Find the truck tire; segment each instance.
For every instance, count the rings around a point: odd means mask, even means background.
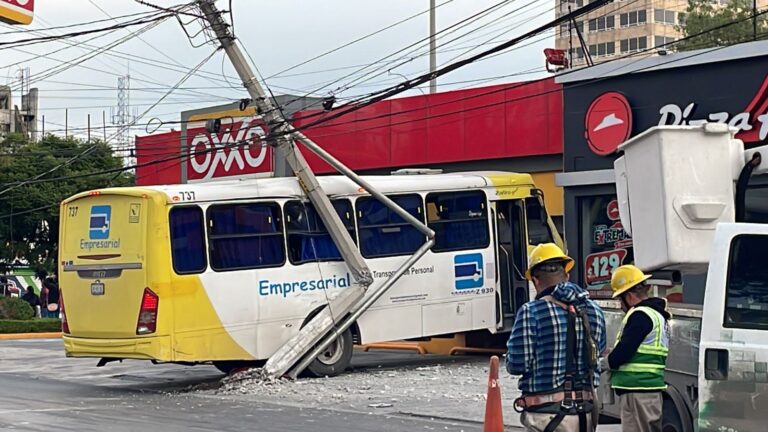
[[[682,432],[686,431],[682,414],[678,410],[673,400],[668,397],[664,397],[663,401],[662,424],[662,432]]]
[[[308,366],[303,375],[311,377],[331,377],[336,376],[342,373],[346,370],[350,363],[353,351],[353,341],[351,329],[346,329],[342,335],[333,342]]]

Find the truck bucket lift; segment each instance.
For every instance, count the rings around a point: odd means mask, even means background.
[[[434,245],[434,231],[377,190],[287,122],[282,116],[281,111],[273,105],[253,73],[213,0],[196,0],[197,4],[233,65],[257,109],[257,113],[263,116],[270,130],[270,145],[274,146],[276,153],[285,157],[304,191],[328,230],[354,280],[352,286],[329,297],[327,305],[304,326],[298,333],[271,356],[264,367],[266,374],[272,377],[297,377],[318,355],[347,329],[385,293],[415,263]],[[369,287],[374,283],[371,271],[306,161],[294,142],[299,141],[311,151],[366,191],[424,234],[428,240],[387,279],[375,285],[375,289],[367,296]]]

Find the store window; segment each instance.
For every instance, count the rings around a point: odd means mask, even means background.
[[[632,239],[624,229],[619,219],[618,202],[615,195],[600,195],[580,199],[581,247],[582,262],[578,264],[581,268],[583,286],[589,290],[593,298],[611,298],[610,280],[613,271],[621,265],[633,263]]]
[[[765,264],[764,255],[755,251],[765,251],[768,246],[768,235],[743,235],[735,237],[731,245],[729,261],[724,327],[768,330],[768,268]]]

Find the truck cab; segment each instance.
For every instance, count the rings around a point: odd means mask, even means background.
[[[768,269],[765,252],[768,248],[768,225],[734,223],[719,225],[715,235],[706,286],[699,355],[699,414],[698,425],[700,431],[747,430],[757,430],[768,421],[768,332]]]

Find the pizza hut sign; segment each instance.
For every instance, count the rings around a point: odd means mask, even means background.
[[[187,164],[187,177],[189,181],[202,181],[216,178],[237,177],[248,175],[270,175],[272,170],[271,148],[266,144],[266,126],[261,118],[257,117],[246,117],[248,118],[222,119],[221,131],[216,134],[208,133],[204,127],[187,128],[187,149],[189,157]]]

